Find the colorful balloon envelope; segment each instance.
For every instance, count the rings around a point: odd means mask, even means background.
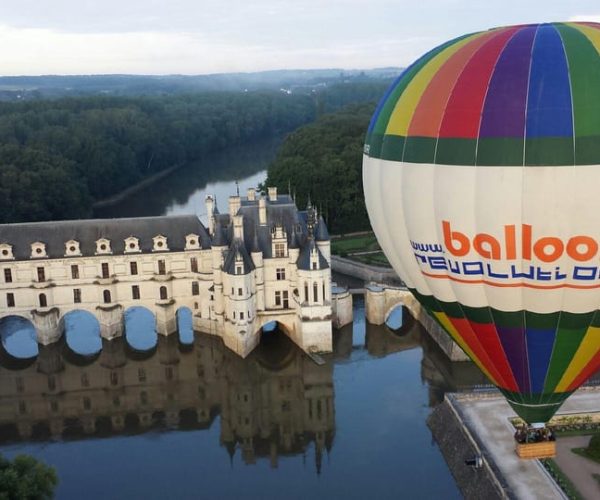
[[[373,229],[390,263],[428,312],[442,326],[501,391],[518,414],[529,423],[548,421],[568,396],[600,367],[600,25],[591,23],[552,23],[498,28],[457,38],[432,50],[406,69],[390,88],[374,113],[367,135],[363,163],[363,178],[366,203]]]

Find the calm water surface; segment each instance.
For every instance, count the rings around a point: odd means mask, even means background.
[[[431,407],[441,401],[446,390],[462,389],[483,382],[482,375],[470,364],[450,364],[410,315],[398,313],[399,331],[365,324],[363,302],[355,301],[355,323],[334,334],[335,351],[322,367],[315,364],[278,331],[263,335],[260,347],[244,361],[225,348],[218,338],[192,333],[190,313],[179,316],[179,336],[157,337],[145,310],[128,312],[125,337],[113,342],[101,341],[95,320],[77,312],[67,323],[62,343],[39,349],[25,323],[4,324],[1,329],[3,350],[0,354],[0,453],[10,456],[26,452],[57,468],[59,479],[57,498],[240,498],[342,498],[459,498],[459,492],[426,423]],[[265,168],[276,150],[274,146],[242,150],[213,159],[211,164],[189,166],[119,205],[98,212],[103,217],[190,213],[203,214],[205,194],[216,194],[223,211],[238,179],[241,190],[265,180]]]

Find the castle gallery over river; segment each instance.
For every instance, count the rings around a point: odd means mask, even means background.
[[[310,204],[305,211],[298,211],[290,195],[278,195],[276,188],[269,188],[267,198],[250,189],[245,197],[229,196],[229,214],[220,214],[212,196],[206,199],[208,228],[194,215],[8,224],[0,226],[0,319],[10,316],[26,317],[35,326],[38,342],[45,345],[58,341],[64,332],[64,316],[75,309],[89,311],[99,320],[101,337],[110,340],[123,334],[125,312],[131,307],[142,306],[154,312],[158,334],[169,335],[177,331],[177,311],[184,306],[192,310],[194,330],[222,337],[225,345],[244,358],[258,345],[263,325],[276,321],[293,341],[306,352],[330,352],[332,347],[332,318],[339,325],[351,322],[351,298],[346,291],[332,298],[330,240],[324,220]]]

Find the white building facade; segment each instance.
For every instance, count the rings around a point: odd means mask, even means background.
[[[293,341],[306,352],[329,352],[332,348],[332,313],[330,243],[324,220],[309,206],[306,211],[298,211],[290,196],[277,194],[277,189],[270,188],[268,198],[249,190],[247,197],[233,196],[229,198],[229,214],[220,214],[212,197],[207,197],[208,229],[194,215],[119,219],[28,223],[0,225],[0,320],[9,316],[21,316],[31,321],[36,329],[38,342],[45,345],[58,341],[63,334],[65,314],[75,310],[84,310],[96,315],[102,338],[111,339],[123,335],[125,313],[130,307],[143,306],[155,315],[157,333],[167,336],[177,331],[177,311],[184,306],[192,311],[194,330],[220,336],[228,347],[244,358],[259,344],[262,326],[275,320]]]

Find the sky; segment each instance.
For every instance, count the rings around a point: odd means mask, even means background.
[[[290,69],[329,68],[358,69],[407,65],[428,50],[456,36],[497,26],[537,22],[579,20],[600,20],[600,4],[595,0],[244,0],[0,0],[0,75],[81,74],[200,74]]]

